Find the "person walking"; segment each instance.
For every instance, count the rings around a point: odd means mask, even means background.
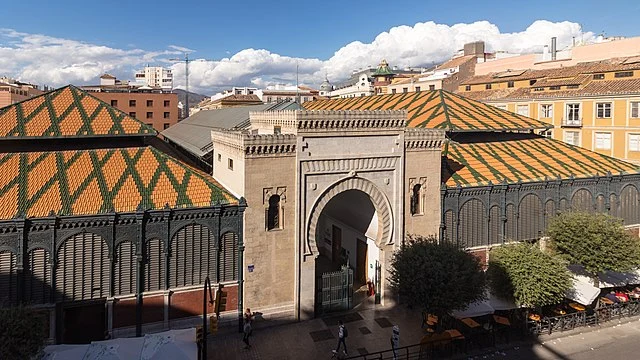
[[[348,333],[347,329],[344,325],[342,320],[337,321],[339,325],[338,334],[338,342],[336,350],[333,350],[333,353],[336,354],[339,352],[341,344],[345,347],[344,348],[343,352],[345,356],[348,356],[347,346],[346,343],[346,338],[348,337]]]
[[[398,325],[394,325],[392,329],[392,335],[390,340],[393,353],[393,359],[396,360],[398,359],[397,352],[397,351],[399,347],[399,327]]]
[[[250,349],[251,347],[250,343],[249,342],[249,336],[250,338],[252,332],[252,328],[250,322],[251,321],[245,321],[244,327],[243,330],[243,340],[242,340],[245,344],[245,349]]]

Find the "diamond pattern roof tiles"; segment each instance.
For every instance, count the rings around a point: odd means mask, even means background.
[[[463,187],[484,186],[490,182],[496,184],[504,182],[509,183],[542,181],[546,178],[553,179],[584,178],[610,173],[614,175],[626,173],[639,173],[640,169],[636,165],[559,141],[542,137],[535,137],[528,139],[515,139],[499,141],[468,143],[460,143],[453,141],[448,141],[443,155],[445,159],[442,170],[442,181],[449,187],[459,186]]]
[[[112,136],[153,136],[157,134],[153,128],[143,123],[94,97],[88,93],[73,86],[69,85],[44,94],[0,109],[0,140],[7,139],[36,138],[66,138]]]
[[[338,99],[326,100],[318,100],[304,103],[304,107],[308,110],[408,110],[408,126],[413,127],[441,129],[454,132],[469,131],[491,131],[545,129],[551,127],[547,123],[504,110],[442,90],[430,91]]]
[[[20,216],[33,217],[45,217],[52,212],[58,215],[87,215],[109,212],[133,212],[139,208],[150,209],[162,209],[167,205],[172,208],[205,207],[216,203],[227,204],[237,204],[238,200],[208,175],[190,167],[151,147],[134,148],[62,151],[0,154],[0,219],[8,219]]]

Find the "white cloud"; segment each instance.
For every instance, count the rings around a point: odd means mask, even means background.
[[[277,83],[293,84],[296,80],[296,66],[300,83],[316,85],[322,81],[326,73],[333,83],[347,78],[352,70],[376,65],[383,57],[392,65],[402,67],[414,67],[429,66],[446,60],[467,42],[482,40],[486,42],[488,50],[505,50],[511,52],[525,52],[540,51],[543,45],[549,43],[552,36],[557,36],[559,49],[571,44],[573,37],[585,40],[593,39],[593,32],[582,33],[579,24],[570,22],[551,22],[538,19],[522,32],[502,33],[497,26],[486,21],[464,24],[447,25],[430,22],[418,23],[413,26],[398,26],[380,34],[370,43],[352,42],[337,50],[330,59],[297,58],[276,54],[264,49],[245,49],[219,61],[195,60],[190,63],[190,90],[208,94],[233,86],[252,86],[261,87]],[[171,63],[167,59],[193,50],[171,44],[166,51],[150,51],[139,49],[121,49],[42,35],[23,33],[8,29],[0,29],[0,75],[11,75],[25,81],[58,86],[70,83],[84,83],[96,80],[101,73],[110,72],[123,79],[131,78],[134,69],[148,63],[163,63],[173,69],[175,86],[184,87],[184,63]]]

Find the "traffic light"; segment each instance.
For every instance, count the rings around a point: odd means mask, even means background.
[[[227,295],[228,294],[220,289],[216,290],[216,295],[214,303],[214,311],[217,316],[219,316],[220,312],[222,312],[226,310]]]
[[[218,317],[215,315],[214,315],[209,318],[209,330],[211,334],[216,334],[218,331]]]
[[[203,327],[201,326],[196,326],[196,343],[200,344],[203,342],[204,338],[204,334]]]

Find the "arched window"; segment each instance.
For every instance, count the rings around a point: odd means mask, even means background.
[[[15,253],[8,251],[2,251],[0,254],[0,306],[13,305],[17,303],[17,270],[16,265],[17,259]]]
[[[529,240],[538,239],[541,235],[543,231],[542,218],[542,203],[539,197],[533,194],[528,194],[522,198],[519,205],[518,220],[518,236],[517,240]]]
[[[422,185],[421,184],[417,184],[413,186],[410,201],[410,207],[411,215],[421,214],[422,212],[421,189]]]
[[[460,210],[458,231],[459,230],[458,242],[457,244],[465,247],[488,246],[487,231],[487,224],[484,204],[479,199],[472,199],[464,203]]]
[[[618,216],[623,219],[625,225],[631,225],[640,223],[640,194],[638,190],[635,186],[631,185],[626,185],[620,194],[620,198],[619,200],[620,204],[619,207],[620,211]]]
[[[164,246],[162,240],[155,238],[146,241],[145,250],[145,279],[144,290],[147,291],[163,290],[166,286],[165,273],[165,263],[166,265]]]
[[[220,254],[219,252],[220,260],[219,262],[220,266],[220,282],[233,281],[238,280],[238,235],[233,232],[227,232],[222,235],[220,243]]]
[[[25,278],[27,291],[26,290],[27,301],[32,304],[41,304],[50,303],[52,299],[51,296],[53,292],[51,287],[52,281],[52,273],[49,265],[50,259],[50,255],[48,251],[42,248],[37,248],[28,252],[27,261],[28,276]]]
[[[170,276],[170,287],[172,288],[202,284],[208,275],[213,283],[216,277],[217,261],[215,254],[215,236],[213,239],[209,228],[199,224],[192,224],[184,227],[175,234],[171,240],[170,245],[170,251],[171,257],[169,266]]]
[[[137,272],[135,248],[131,241],[124,241],[117,245],[116,250],[116,257],[114,267],[115,272],[114,291],[115,295],[121,295],[132,294],[136,292],[136,282]]]
[[[281,223],[281,214],[280,195],[272,195],[269,199],[268,203],[268,207],[266,211],[267,225],[267,230],[280,229],[282,224]]]

